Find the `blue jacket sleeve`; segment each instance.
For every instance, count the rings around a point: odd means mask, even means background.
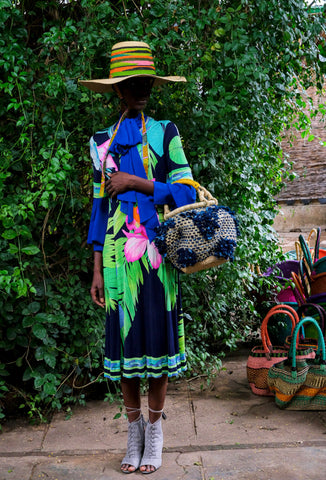
[[[177,208],[187,204],[195,203],[196,197],[196,191],[193,186],[177,182],[187,179],[191,180],[193,179],[190,167],[186,158],[183,148],[179,132],[175,124],[171,122],[167,122],[164,133],[163,144],[163,148],[166,167],[166,172],[167,176],[166,183],[154,182],[154,204],[158,205],[167,204],[173,208]]]
[[[100,195],[102,171],[97,145],[101,145],[109,136],[106,134],[95,134],[90,140],[90,150],[93,166],[93,203],[90,224],[88,234],[87,243],[93,246],[94,251],[102,251],[105,239],[108,219],[109,203],[110,202],[109,197]]]
[[[93,245],[94,251],[102,251],[105,239],[108,217],[109,199],[107,196],[102,198],[94,198],[88,235],[87,243]]]
[[[172,206],[176,208],[180,207],[184,205],[194,203],[196,200],[196,191],[194,187],[180,183],[170,184],[169,183],[165,184],[160,182],[154,182],[154,205],[160,205],[167,204]]]

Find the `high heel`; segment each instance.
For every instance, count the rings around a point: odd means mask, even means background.
[[[155,469],[150,471],[144,470],[140,470],[142,474],[147,474],[154,473],[157,469],[161,467],[162,463],[163,436],[161,421],[161,417],[155,422],[152,424],[149,420],[145,430],[145,447],[143,457],[142,456],[140,467],[152,466]],[[149,408],[150,411],[154,413],[162,413],[163,415],[163,410],[156,411]]]
[[[129,422],[128,429],[128,433],[127,450],[126,454],[121,463],[121,465],[128,465],[127,470],[121,469],[122,472],[127,474],[132,473],[138,469],[140,464],[144,448],[145,430],[145,422],[142,414],[140,413],[139,417],[133,422]],[[129,411],[128,413],[138,412],[137,411],[141,412],[141,409],[133,409],[126,407]],[[131,465],[136,470],[128,470]]]

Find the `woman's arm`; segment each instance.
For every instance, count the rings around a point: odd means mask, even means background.
[[[102,271],[103,267],[103,262],[102,251],[94,251],[94,266],[93,279],[90,292],[93,302],[103,308],[105,307],[104,288],[104,283]]]
[[[114,173],[109,174],[110,179],[106,179],[106,190],[111,198],[116,198],[117,195],[125,192],[130,190],[134,190],[148,195],[153,195],[154,191],[154,182],[137,176],[128,174],[129,173],[119,171]]]

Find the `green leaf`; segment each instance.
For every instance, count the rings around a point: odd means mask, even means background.
[[[33,245],[30,245],[30,246],[22,248],[22,252],[28,255],[35,255],[40,252],[39,248]]]
[[[34,387],[37,389],[41,388],[44,384],[45,380],[43,376],[39,375],[34,378]]]
[[[45,394],[50,396],[55,395],[57,390],[56,385],[49,382],[48,382],[44,384],[43,389],[43,390]]]
[[[41,306],[41,304],[40,303],[35,301],[28,304],[28,306],[23,309],[22,314],[25,315],[30,315],[36,313],[40,310]]]
[[[3,232],[1,236],[6,239],[11,240],[17,237],[18,235],[16,231],[12,229],[10,229]]]
[[[16,329],[12,327],[9,327],[7,330],[7,335],[6,335],[9,341],[10,340],[14,340],[17,336]]]
[[[53,353],[47,352],[44,355],[44,359],[47,365],[48,365],[52,368],[55,368],[56,364],[56,357]]]
[[[33,334],[38,338],[42,340],[44,340],[47,336],[47,332],[46,328],[39,324],[35,324],[34,326],[33,324],[32,330]]]
[[[9,244],[9,252],[13,255],[14,255],[19,251],[18,247],[14,244],[10,243],[12,244]]]

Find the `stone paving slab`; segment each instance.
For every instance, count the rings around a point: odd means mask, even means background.
[[[246,364],[249,348],[224,360],[224,367],[208,388],[202,378],[170,384],[166,402],[167,421],[163,422],[164,436],[163,466],[151,478],[158,480],[283,480],[323,480],[326,461],[326,412],[307,412],[283,411],[277,408],[272,397],[258,397],[251,393],[246,376]],[[101,401],[88,402],[86,407],[74,407],[72,417],[68,420],[63,413],[56,414],[49,425],[32,426],[28,425],[5,425],[4,432],[0,437],[0,480],[116,480],[124,477],[120,470],[120,463],[125,451],[128,424],[124,418],[114,419],[119,410],[119,404],[110,405]],[[139,471],[130,478],[143,477]]]
[[[31,452],[41,450],[42,446],[42,443],[48,427],[46,425],[36,426],[28,425],[27,423],[23,426],[18,426],[14,429],[8,430],[6,423],[3,429],[4,433],[0,435],[0,453],[11,452]]]
[[[65,419],[65,415],[61,413],[55,415],[47,432],[42,445],[42,451],[48,452],[77,451],[81,451],[85,450],[85,439],[87,439],[87,446],[92,450],[98,451],[107,450],[113,453],[123,453],[127,436],[127,423],[125,418],[114,419],[114,417],[119,411],[116,405],[109,405],[99,401],[95,401],[87,404],[87,406],[75,409],[72,417],[68,420]],[[163,421],[164,434],[170,448],[183,444],[185,438],[189,443],[196,443],[192,416],[188,406],[187,397],[172,395],[168,395],[166,401],[165,410],[167,417],[167,421]],[[143,408],[145,412],[147,408]]]
[[[305,480],[323,480],[326,462],[326,447],[283,446],[271,448],[267,447],[227,449],[219,449],[212,451],[200,451],[181,453],[163,453],[163,466],[151,478],[158,480]],[[119,480],[125,476],[120,471],[121,456],[117,454],[105,454],[53,456],[2,458],[0,469],[0,480]],[[138,470],[129,478],[145,478]]]
[[[319,480],[325,479],[326,452],[326,447],[320,448],[311,447],[305,448],[297,447],[299,448],[263,449],[242,450],[236,451],[231,450],[220,452],[203,452],[202,457],[202,462],[204,474],[203,479],[208,480]]]
[[[216,445],[256,444],[260,442],[274,442],[276,437],[278,442],[291,442],[294,438],[297,442],[326,440],[326,429],[323,420],[318,412],[296,412],[289,415],[289,411],[279,411],[272,400],[258,401],[254,404],[242,403],[235,405],[226,400],[217,400],[212,398],[207,400],[194,401],[196,415],[197,435],[193,445]]]
[[[73,410],[73,415],[67,420],[64,413],[55,414],[43,443],[43,451],[51,451],[55,452],[68,451],[82,451],[86,448],[97,451],[110,449],[111,453],[115,453],[116,449],[121,450],[121,445],[126,437],[127,431],[127,423],[124,418],[113,420],[114,416],[119,413],[119,409],[117,405],[110,405],[105,402],[99,401],[90,402],[84,407],[79,407]]]
[[[6,457],[0,458],[0,480],[29,480],[32,474],[34,466],[37,463],[38,459],[37,457],[30,456],[28,457]]]
[[[79,456],[73,455],[65,456],[14,458],[7,458],[1,459],[0,474],[0,480],[115,480],[120,480],[126,476],[120,470],[121,455],[111,454],[85,455]],[[164,453],[163,458],[164,466],[156,472],[153,478],[156,480],[203,480],[201,457],[201,453],[192,453],[188,454],[180,461],[181,454],[177,452],[172,453]],[[147,478],[138,471],[127,478]]]

